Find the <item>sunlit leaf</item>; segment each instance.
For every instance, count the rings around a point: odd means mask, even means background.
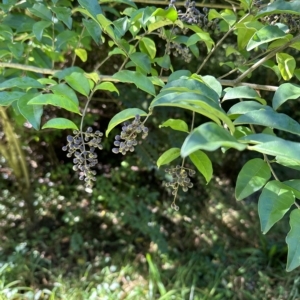
[[[197,150],[189,155],[189,157],[198,170],[204,177],[208,185],[211,179],[213,174],[213,170],[211,161],[207,155],[202,151],[201,150]]]
[[[163,123],[164,124],[159,125],[159,128],[164,127],[170,127],[174,130],[176,130],[186,132],[188,133],[189,131],[188,126],[185,121],[178,119],[168,119],[168,120]]]
[[[158,168],[162,165],[167,164],[174,160],[180,156],[180,148],[171,148],[166,151],[158,158],[157,163]]]
[[[277,110],[279,106],[280,106],[285,102],[290,99],[296,100],[299,99],[300,95],[300,86],[295,84],[289,83],[283,83],[285,84],[281,84],[275,93],[272,101],[272,105],[274,110]]]
[[[61,118],[55,118],[46,122],[42,127],[42,129],[50,128],[59,129],[73,129],[78,130],[78,128],[76,124],[70,120],[69,119]]]
[[[274,180],[267,183],[262,192],[259,198],[258,207],[258,211],[261,225],[261,229],[264,234],[268,232],[272,226],[282,218],[288,211],[292,205],[294,203],[295,199],[293,194],[288,187],[284,184],[278,181]]]
[[[237,200],[241,200],[247,197],[257,191],[261,189],[266,183],[270,179],[271,175],[270,169],[267,163],[263,160],[259,158],[255,158],[250,160],[244,165],[239,173],[236,184],[235,191],[235,196]]]
[[[144,111],[140,109],[134,108],[130,108],[122,111],[115,115],[110,121],[107,127],[106,134],[107,137],[109,133],[109,132],[119,124],[125,122],[125,121],[133,118],[137,115],[142,116],[147,116],[147,113]]]

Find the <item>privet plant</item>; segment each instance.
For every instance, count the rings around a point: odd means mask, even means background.
[[[172,207],[177,210],[176,199],[179,191],[187,192],[193,185],[190,179],[197,169],[209,183],[212,177],[212,164],[205,151],[214,151],[220,148],[225,152],[232,147],[237,151],[253,151],[258,153],[258,158],[251,159],[242,167],[236,182],[235,195],[237,200],[241,200],[262,189],[258,204],[258,210],[263,233],[267,233],[286,213],[290,212],[290,229],[286,239],[288,246],[287,271],[291,271],[300,265],[300,208],[296,201],[300,198],[300,178],[287,180],[278,177],[273,168],[275,164],[300,171],[300,143],[293,140],[293,136],[300,135],[300,124],[288,115],[277,111],[289,100],[299,101],[300,85],[289,83],[291,79],[300,80],[300,69],[292,53],[299,53],[300,47],[300,1],[275,0],[270,3],[250,0],[229,1],[231,5],[198,5],[194,0],[179,4],[172,0],[162,8],[151,6],[140,8],[131,0],[117,0],[125,8],[121,13],[112,8],[112,0],[78,0],[78,6],[69,0],[35,1],[4,0],[0,6],[0,66],[1,70],[0,87],[0,105],[9,108],[16,118],[25,118],[34,129],[39,130],[44,106],[53,105],[82,116],[80,125],[66,118],[53,118],[44,123],[41,128],[70,129],[74,132],[66,137],[68,143],[62,148],[73,161],[74,169],[90,190],[97,175],[93,168],[101,158],[102,140],[110,134],[112,129],[122,127],[111,148],[116,155],[129,155],[139,143],[145,142],[149,133],[147,124],[160,107],[178,108],[190,112],[190,125],[180,119],[168,119],[159,127],[168,127],[172,130],[185,132],[186,136],[181,148],[171,148],[157,158],[157,167],[166,165],[170,180],[164,183],[173,195]],[[85,123],[85,115],[95,92],[99,90],[119,94],[115,82],[129,84],[145,92],[153,98],[147,111],[132,107],[121,111],[111,119],[104,134]],[[223,64],[232,69],[218,78],[203,71],[227,37],[234,38],[236,46],[226,48],[226,56],[235,55],[237,62],[223,60]],[[103,44],[108,45],[110,51],[103,61],[99,62],[94,71],[88,73],[75,65],[76,60],[87,61],[92,41],[100,50]],[[258,69],[263,73],[266,68],[273,70],[281,84],[277,86],[249,83],[253,72]],[[109,74],[102,74],[102,66],[115,56],[122,57],[122,63],[116,71]],[[192,70],[175,70],[171,63],[175,56],[186,62],[201,62]],[[211,120],[202,124],[194,124],[197,113]],[[260,91],[272,92],[272,99],[268,102],[260,96]],[[179,157],[183,158],[180,166],[172,163]],[[69,68],[56,70],[64,62]],[[195,170],[188,168],[187,160],[194,165]],[[155,42],[159,39],[164,46],[159,48]],[[79,95],[86,98],[86,102],[77,100]],[[206,57],[199,56],[203,50],[207,52]],[[291,137],[287,141],[284,136]]]

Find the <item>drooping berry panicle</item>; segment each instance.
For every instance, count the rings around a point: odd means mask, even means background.
[[[193,183],[192,183],[190,178],[189,177],[193,176],[195,173],[195,171],[191,169],[183,167],[184,166],[177,165],[176,167],[168,169],[165,170],[166,173],[171,175],[173,179],[169,182],[165,182],[163,186],[172,188],[172,195],[174,195],[174,199],[172,204],[171,205],[172,209],[179,210],[179,208],[176,204],[175,202],[178,192],[180,186],[184,192],[187,192],[189,188],[193,188]]]
[[[123,125],[120,135],[116,135],[115,138],[114,144],[116,147],[112,149],[112,152],[116,154],[120,153],[124,155],[129,151],[132,152],[134,151],[134,147],[138,145],[138,135],[142,134],[141,138],[144,139],[148,136],[148,128],[144,125],[145,121],[141,121],[140,115],[136,115],[134,119],[131,123],[125,122]]]
[[[103,133],[98,130],[94,132],[93,131],[92,127],[88,127],[86,132],[75,130],[73,131],[73,135],[68,135],[67,140],[68,144],[61,149],[64,151],[68,151],[67,157],[71,157],[74,156],[73,161],[73,170],[81,172],[80,173],[79,179],[85,181],[85,186],[90,189],[93,185],[93,182],[96,181],[96,171],[90,169],[98,163],[97,155],[95,152],[96,149],[102,150],[103,148],[102,144],[101,144]]]

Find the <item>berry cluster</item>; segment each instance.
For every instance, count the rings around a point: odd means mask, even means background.
[[[208,15],[209,9],[205,7],[203,9],[203,13],[202,13],[196,8],[196,4],[195,1],[186,0],[185,5],[184,4],[186,11],[184,12],[178,9],[178,15],[180,20],[190,25],[194,25],[193,24],[197,25],[205,31],[210,30],[214,31],[217,27],[218,19],[214,19],[213,21],[209,21],[208,19]],[[172,0],[170,1],[173,2],[173,6],[175,2],[176,1]]]
[[[137,138],[138,134],[142,134],[142,139],[146,138],[148,134],[148,128],[141,122],[140,115],[136,115],[133,121],[129,125],[126,121],[123,125],[121,135],[116,135],[115,138],[114,145],[118,148],[114,148],[113,147],[112,152],[116,154],[121,153],[124,155],[129,151],[132,152],[134,151],[134,147],[138,144]]]
[[[68,135],[67,138],[68,145],[62,147],[63,152],[68,150],[67,157],[71,157],[74,156],[73,163],[74,163],[73,170],[81,172],[79,179],[85,181],[85,185],[87,188],[91,188],[93,184],[93,181],[96,181],[96,171],[90,169],[98,163],[97,155],[95,152],[96,149],[102,150],[103,148],[101,143],[103,134],[98,130],[93,133],[93,129],[89,126],[85,132],[74,130],[73,133],[75,135]]]
[[[178,165],[174,168],[166,169],[165,171],[166,173],[171,175],[172,177],[172,181],[170,182],[165,182],[163,186],[172,188],[172,195],[174,195],[174,200],[171,206],[176,210],[180,209],[179,208],[175,203],[175,199],[177,195],[179,187],[181,186],[183,191],[187,193],[188,189],[193,187],[193,183],[192,183],[190,178],[189,177],[193,176],[195,173],[195,171]]]
[[[179,44],[174,42],[170,42],[169,45],[169,46],[166,51],[169,56],[171,52],[172,51],[172,54],[176,57],[180,56],[181,57],[182,57],[184,61],[188,63],[190,62],[192,58],[192,53],[191,55],[190,51],[188,47],[183,47]],[[173,49],[174,49],[173,52],[172,49]]]

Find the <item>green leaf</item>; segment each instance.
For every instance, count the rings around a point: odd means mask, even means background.
[[[171,21],[171,22],[175,22],[177,20],[178,16],[178,14],[175,8],[171,6],[167,9],[164,9],[160,8],[156,9],[152,15],[153,16],[160,16],[165,18]]]
[[[110,3],[112,2],[117,3],[121,3],[126,4],[132,7],[137,9],[137,7],[135,3],[131,0],[100,0],[100,3]]]
[[[285,102],[290,99],[296,100],[297,99],[300,97],[300,86],[295,84],[287,83],[283,83],[285,84],[281,84],[275,93],[272,101],[272,105],[274,110],[277,110],[279,106],[280,106]]]
[[[197,150],[189,155],[189,157],[198,170],[204,177],[208,185],[211,179],[213,174],[213,170],[211,161],[209,158],[203,151]]]
[[[28,102],[38,94],[34,93],[36,94],[31,93],[27,93],[18,99],[17,104],[20,112],[27,121],[32,125],[34,129],[39,130],[40,128],[41,121],[41,117],[43,113],[43,106],[41,105],[28,105]]]
[[[151,69],[151,62],[147,54],[139,52],[134,52],[136,53],[132,53],[129,57],[136,66],[137,67],[138,67],[146,73],[150,73]]]
[[[209,12],[208,16],[208,20],[210,21],[217,18],[218,19],[223,19],[228,25],[232,26],[235,24],[236,20],[236,16],[233,10],[226,9],[220,13],[219,13],[214,9],[210,9]]]
[[[103,82],[99,84],[95,87],[94,91],[99,90],[104,90],[112,92],[116,92],[119,96],[119,92],[118,90],[113,83],[109,82]]]
[[[193,45],[200,41],[205,43],[207,50],[209,53],[214,45],[214,41],[211,38],[209,34],[205,32],[201,32],[203,33],[196,33],[192,35],[188,38],[188,40],[186,44],[188,47]]]
[[[69,119],[61,118],[55,118],[46,122],[42,127],[42,129],[50,128],[61,129],[73,129],[78,130],[78,128],[76,124],[70,120]]]
[[[276,156],[276,163],[277,163],[284,166],[295,170],[300,171],[300,166],[298,161],[293,159],[288,158],[280,156]]]
[[[239,116],[234,122],[235,125],[248,124],[259,125],[273,128],[289,132],[300,135],[300,127],[299,123],[287,115],[282,113],[279,113],[269,108],[267,109],[262,109],[248,112],[243,115]]]
[[[180,156],[180,148],[171,148],[166,151],[158,158],[157,163],[158,168],[162,165],[167,164],[174,160]]]
[[[300,211],[299,209],[295,209],[291,212],[290,217],[290,226],[291,228],[286,238],[286,242],[288,246],[288,255],[287,260],[286,271],[289,272],[293,270],[299,266],[300,264],[300,241],[299,237],[300,227]]]
[[[119,124],[129,119],[131,119],[135,117],[137,115],[143,116],[147,116],[147,113],[144,111],[140,109],[134,108],[130,108],[122,111],[115,115],[110,121],[107,127],[106,133],[106,137],[107,137],[110,131]]]
[[[113,25],[113,23],[103,15],[102,14],[98,14],[100,15],[97,15],[97,19],[96,19],[100,25],[103,31],[108,34],[111,38],[112,40],[116,41],[117,39],[116,34],[111,25]]]
[[[202,90],[194,90],[194,93],[190,92],[176,92],[177,88],[171,89],[165,89],[170,86],[167,85],[174,83],[176,81],[171,81],[173,82],[168,83],[162,91],[151,103],[149,109],[159,106],[163,106],[178,107],[196,112],[205,116],[220,124],[219,119],[225,122],[233,133],[234,127],[231,121],[216,102],[209,97],[211,96],[207,94],[205,88]],[[207,86],[203,84],[208,90],[210,89]]]
[[[77,43],[77,36],[76,32],[68,30],[65,30],[56,36],[55,43],[56,50],[60,50],[61,49],[65,46],[69,46],[71,45],[75,47]]]
[[[72,24],[71,9],[66,7],[51,7],[52,11],[56,14],[57,19],[61,21],[70,29],[72,28]]]
[[[43,36],[44,29],[48,27],[52,24],[50,21],[38,21],[40,22],[36,22],[33,26],[32,30],[38,41],[42,41],[41,40]]]
[[[246,49],[249,51],[263,44],[268,43],[275,40],[284,38],[286,36],[285,32],[278,28],[278,26],[274,25],[266,25],[255,33],[249,41]]]
[[[81,94],[85,96],[88,96],[90,92],[90,86],[89,81],[85,76],[83,73],[78,72],[74,72],[69,75],[65,77],[66,82],[75,90]]]
[[[222,86],[218,80],[215,77],[208,75],[204,76],[201,76],[204,82],[212,89],[217,93],[220,98],[222,94]]]
[[[259,158],[255,158],[250,160],[244,165],[239,173],[236,184],[235,191],[235,196],[237,200],[241,200],[247,197],[257,191],[261,189],[266,183],[270,179],[271,175],[270,169],[267,163],[263,160]]]
[[[189,77],[191,74],[192,73],[188,70],[176,70],[178,71],[174,71],[168,78],[168,83],[172,81],[174,81],[178,79],[183,76],[184,77]]]
[[[253,89],[247,86],[237,86],[239,87],[229,88],[227,89],[224,97],[223,100],[224,101],[232,99],[240,99],[238,98],[247,99],[254,99],[258,101],[264,105],[266,105],[266,101],[260,97],[258,93]]]
[[[276,53],[276,58],[280,72],[284,80],[289,80],[293,77],[295,68],[296,68],[296,61],[294,57],[288,54],[284,53]]]
[[[300,15],[300,5],[299,1],[294,1],[276,0],[278,1],[273,1],[273,2],[266,5],[256,14],[256,18],[260,18],[266,15],[275,14],[281,14],[285,13],[292,14],[296,14]]]
[[[75,104],[74,101],[66,96],[61,95],[49,94],[41,94],[36,97],[32,98],[28,103],[30,105],[51,105],[55,106],[60,107],[69,111],[74,112],[80,114],[79,110],[78,105]]]
[[[32,8],[28,8],[28,9],[33,15],[37,16],[42,19],[52,21],[52,14],[50,10],[45,5],[40,3],[35,3]]]
[[[294,195],[286,185],[278,181],[273,180],[267,183],[262,192],[259,198],[258,207],[258,211],[261,225],[261,229],[264,234],[268,232],[272,226],[282,218],[288,211],[293,204],[295,200]]]
[[[173,25],[173,22],[169,20],[165,19],[167,20],[160,20],[156,22],[152,23],[151,22],[148,26],[148,32],[151,33],[151,32],[156,30],[162,27],[170,25]]]
[[[150,56],[151,59],[154,59],[156,55],[156,46],[153,40],[147,37],[142,37],[139,43],[139,49],[143,52]]]
[[[64,79],[66,76],[70,75],[74,72],[84,73],[84,72],[81,68],[77,67],[68,67],[70,68],[66,68],[60,71],[55,72],[54,77],[56,77],[60,80]]]
[[[188,126],[185,121],[178,119],[168,119],[168,120],[163,123],[164,124],[159,125],[159,128],[166,127],[170,127],[174,130],[176,130],[186,132],[188,133],[189,131]]]
[[[170,57],[169,55],[165,55],[162,57],[157,57],[154,59],[154,63],[155,62],[161,67],[167,70],[169,70],[171,67],[171,62]]]
[[[42,88],[44,87],[41,83],[34,79],[30,77],[14,77],[16,78],[9,79],[5,81],[0,84],[0,90],[9,89],[15,87],[17,87],[21,89],[34,88]]]
[[[236,119],[237,116],[242,115],[248,112],[258,110],[264,108],[268,109],[268,106],[261,105],[261,104],[254,101],[241,101],[243,102],[239,102],[232,106],[227,113],[228,117],[229,115],[231,119]]]
[[[79,102],[76,94],[73,89],[72,89],[67,85],[65,83],[61,83],[50,87],[50,89],[54,94],[68,97],[70,99],[78,106],[79,104]]]
[[[77,48],[76,50],[75,48],[75,54],[82,60],[80,61],[86,62],[87,60],[87,51],[85,49],[81,48]]]
[[[248,147],[249,150],[255,151],[269,155],[274,156],[279,156],[284,158],[293,160],[300,164],[300,144],[295,142],[288,141],[268,134],[264,134],[260,133],[261,134],[255,134],[246,136],[240,139],[249,143],[254,143],[254,146],[250,145]]]
[[[85,19],[85,17],[82,21],[88,32],[96,43],[97,44],[99,45],[101,40],[101,36],[102,32],[100,27],[99,24],[92,19]]]
[[[214,151],[221,147],[225,147],[234,148],[240,151],[244,150],[246,147],[246,145],[240,143],[226,130],[222,127],[212,122],[207,123],[203,124],[193,130],[193,132],[188,135],[183,144],[181,150],[181,154],[183,158],[198,150]]]
[[[8,106],[12,104],[13,102],[17,100],[25,94],[23,92],[11,91],[13,92],[8,92],[4,91],[6,92],[0,92],[0,106]]]
[[[154,86],[149,78],[141,73],[127,70],[123,70],[118,72],[113,75],[113,78],[118,80],[121,82],[133,83],[139,88],[147,93],[155,96],[155,90]]]
[[[290,189],[294,194],[295,198],[300,199],[300,179],[291,179],[293,180],[289,180],[282,182],[289,187],[290,187]]]
[[[11,53],[14,57],[14,58],[19,59],[21,59],[22,56],[24,51],[24,46],[22,42],[18,42],[16,43],[11,43],[7,44],[7,46]]]
[[[78,0],[79,4],[84,8],[96,19],[97,17],[97,15],[102,14],[102,10],[97,0]]]

